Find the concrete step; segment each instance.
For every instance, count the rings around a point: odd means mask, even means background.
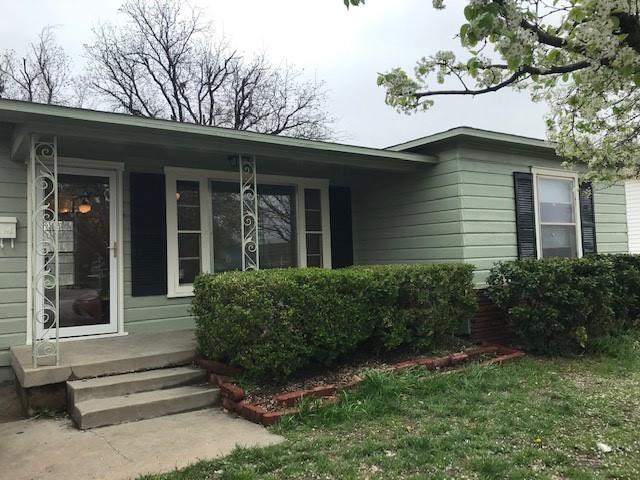
[[[208,385],[199,385],[197,386],[187,386],[143,392],[105,398],[91,399],[76,403],[71,410],[71,415],[80,430],[152,418],[210,407],[219,404],[219,390]]]
[[[118,396],[147,391],[171,388],[186,385],[206,382],[206,372],[200,368],[189,367],[177,367],[138,372],[102,377],[71,381],[67,382],[67,400],[70,406],[87,400]]]

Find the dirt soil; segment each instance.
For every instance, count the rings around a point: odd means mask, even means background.
[[[262,406],[269,411],[281,410],[282,406],[275,403],[275,396],[287,392],[311,389],[316,387],[332,385],[343,386],[358,380],[368,370],[382,370],[403,361],[424,357],[440,356],[464,350],[468,345],[460,341],[444,351],[421,353],[417,353],[413,351],[399,351],[378,357],[359,355],[348,359],[340,364],[329,369],[322,369],[308,370],[305,374],[293,378],[284,384],[280,383],[255,385],[242,385],[245,389],[246,394],[245,401]]]
[[[11,384],[0,386],[0,423],[4,423],[19,420],[25,418],[22,414],[20,402],[15,385]]]

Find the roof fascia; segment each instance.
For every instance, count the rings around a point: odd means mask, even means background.
[[[408,152],[398,152],[387,150],[300,139],[184,123],[139,117],[122,114],[7,100],[0,100],[0,120],[16,124],[23,130],[60,135],[88,136],[99,139],[108,137],[110,131],[117,132],[120,138],[124,136],[130,137],[129,141],[140,141],[143,133],[149,138],[154,137],[153,143],[171,143],[171,137],[190,137],[190,145],[197,143],[208,144],[210,149],[213,144],[232,146],[236,149],[241,148],[250,154],[266,153],[288,157],[290,152],[305,153],[306,160],[314,160],[323,163],[335,163],[374,168],[378,165],[383,169],[394,169],[393,162],[399,163],[397,170],[412,170],[427,164],[437,163],[437,157]],[[323,161],[316,157],[325,157]]]
[[[399,152],[404,151],[423,146],[425,147],[442,142],[460,140],[465,137],[478,140],[491,141],[499,143],[507,143],[517,145],[523,147],[550,150],[554,150],[553,144],[544,140],[515,135],[465,127],[458,127],[456,128],[389,147],[388,150]]]

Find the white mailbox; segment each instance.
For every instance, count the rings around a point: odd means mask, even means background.
[[[14,243],[16,238],[17,226],[17,217],[0,217],[0,248],[4,248],[4,240],[10,240],[11,244],[11,248],[14,248]]]

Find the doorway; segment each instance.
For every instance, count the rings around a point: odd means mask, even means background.
[[[57,278],[59,293],[58,305],[59,311],[59,338],[115,333],[118,331],[118,316],[117,205],[116,172],[88,169],[59,168],[57,184],[58,196],[58,261]],[[47,324],[39,327],[47,329]]]

